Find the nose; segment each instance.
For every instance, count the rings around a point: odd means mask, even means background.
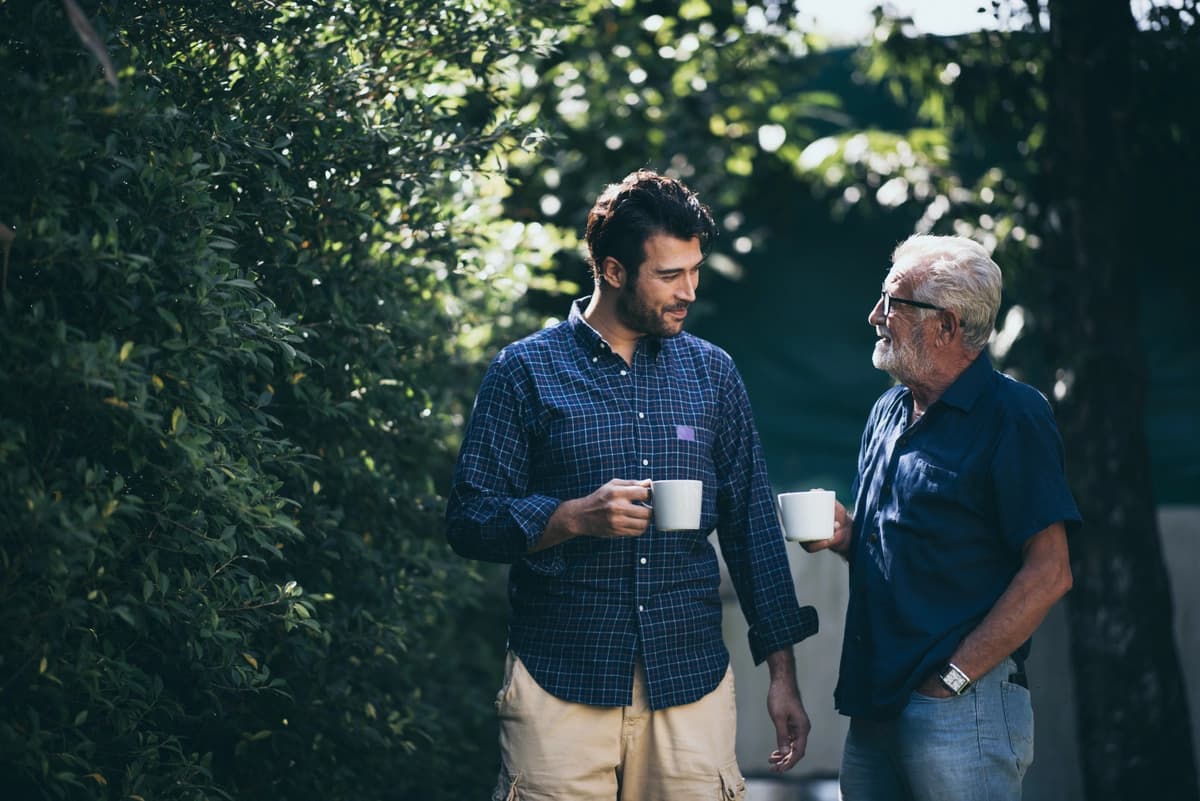
[[[680,298],[690,304],[695,301],[696,295],[696,291],[699,281],[699,273],[698,271],[693,274],[688,275],[683,283]]]
[[[881,296],[869,313],[868,318],[868,324],[874,327],[886,325],[886,318],[883,314],[883,297]]]

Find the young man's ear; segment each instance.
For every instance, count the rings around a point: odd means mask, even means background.
[[[616,259],[610,256],[605,258],[601,264],[600,275],[602,281],[613,289],[620,289],[624,285],[626,278],[626,272],[622,264]]]

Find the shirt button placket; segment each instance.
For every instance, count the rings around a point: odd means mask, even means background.
[[[644,427],[646,416],[645,411],[636,411],[637,421],[634,426],[635,434],[635,446],[640,450],[651,439]],[[635,410],[640,404],[638,397],[639,382],[630,381],[632,406]],[[637,551],[644,553],[644,549],[649,547],[649,543],[644,539],[639,539],[636,546]],[[644,567],[648,564],[648,558],[641,554],[638,558],[638,565]],[[637,611],[641,614],[647,612],[645,603],[637,602]],[[641,464],[644,468],[649,466],[649,458],[641,458]],[[630,372],[626,369],[622,369],[619,374],[623,377],[628,377]],[[643,588],[639,587],[636,593],[641,594]],[[639,357],[635,353],[635,360]]]

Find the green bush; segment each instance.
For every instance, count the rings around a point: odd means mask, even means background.
[[[491,344],[528,328],[514,304],[541,276],[556,243],[547,231],[500,219],[505,154],[537,138],[504,91],[513,73],[551,37],[535,20],[553,17],[558,3],[407,0],[340,3],[206,1],[87,3],[91,26],[116,67],[108,82],[86,28],[70,20],[71,2],[11,0],[0,5],[0,233],[13,232],[3,274],[0,340],[0,757],[7,798],[324,799],[462,798],[486,788],[494,736],[491,703],[504,635],[487,580],[443,545],[440,496],[482,360]]]

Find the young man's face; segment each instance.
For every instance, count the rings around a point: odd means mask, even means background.
[[[690,304],[694,301],[703,256],[698,238],[684,240],[665,234],[656,234],[647,239],[644,247],[645,259],[638,269],[636,281],[626,281],[617,297],[617,314],[622,324],[637,333],[661,337],[675,336],[681,332]]]

